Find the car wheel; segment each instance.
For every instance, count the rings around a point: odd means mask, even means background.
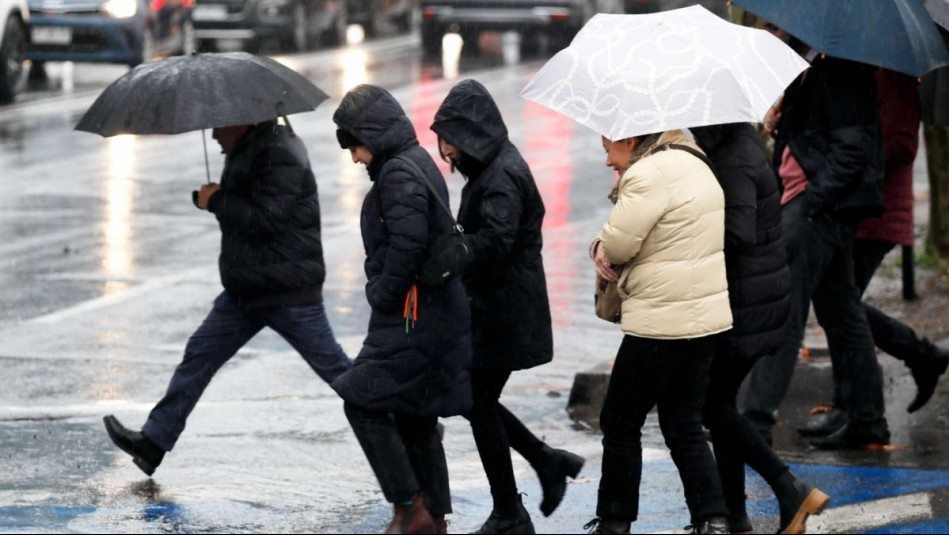
[[[340,14],[330,28],[323,35],[323,44],[330,47],[340,46],[344,43],[348,22],[345,12],[344,14]]]
[[[441,57],[442,47],[442,43],[444,36],[445,30],[433,23],[427,22],[423,22],[421,26],[421,37],[423,53],[427,58],[433,59]]]
[[[23,76],[26,47],[26,30],[24,24],[16,17],[11,17],[7,20],[4,40],[0,48],[0,87],[0,103],[7,103],[12,102],[21,84]]]
[[[292,26],[289,33],[284,39],[282,43],[282,48],[287,52],[305,52],[308,48],[308,19],[306,5],[300,1],[293,4]]]

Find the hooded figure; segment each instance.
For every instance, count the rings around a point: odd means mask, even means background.
[[[346,95],[334,115],[340,147],[351,150],[354,163],[366,163],[372,186],[362,206],[361,229],[365,249],[366,297],[372,309],[367,337],[352,369],[331,384],[345,402],[345,412],[389,502],[396,507],[387,533],[417,533],[446,528],[444,515],[451,513],[447,466],[437,427],[437,417],[463,414],[471,407],[471,352],[470,315],[461,281],[452,281],[439,289],[419,289],[416,285],[417,275],[434,241],[451,230],[451,218],[438,205],[436,194],[447,204],[448,190],[438,168],[425,150],[419,146],[412,124],[391,94],[378,86],[360,85]]]
[[[541,251],[543,243],[541,230],[545,209],[528,165],[508,138],[508,132],[496,104],[483,85],[473,80],[464,80],[453,88],[437,112],[432,128],[442,140],[458,148],[463,154],[453,163],[467,179],[457,220],[465,231],[466,239],[475,259],[462,276],[472,309],[475,368],[522,370],[550,362],[553,357],[551,318]]]
[[[485,88],[475,80],[464,80],[454,87],[439,108],[432,128],[438,135],[440,153],[469,180],[463,190],[458,222],[464,228],[464,241],[470,253],[470,263],[460,271],[470,301],[474,344],[474,367],[472,375],[474,407],[468,416],[491,488],[495,508],[478,533],[534,533],[533,523],[517,492],[511,461],[510,447],[519,452],[536,470],[544,492],[540,511],[550,516],[564,497],[567,477],[576,477],[583,466],[583,459],[569,452],[552,449],[538,439],[498,401],[511,372],[551,362],[553,354],[551,320],[543,263],[541,231],[545,210],[530,169],[508,137],[508,133],[497,106]]]

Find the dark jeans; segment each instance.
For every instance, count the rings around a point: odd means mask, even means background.
[[[925,342],[921,340],[913,329],[865,302],[864,307],[875,345],[886,353],[911,366],[927,349]],[[897,245],[891,242],[856,238],[854,242],[854,258],[855,282],[861,293],[865,292],[872,278],[886,256]],[[836,369],[834,375],[835,384],[834,405],[843,408],[845,403],[842,397],[843,390],[851,387],[844,384],[850,379]]]
[[[727,506],[732,517],[746,516],[745,473],[744,464],[749,465],[771,485],[788,470],[787,466],[779,459],[750,422],[739,413],[737,407],[737,397],[740,387],[755,363],[754,359],[735,358],[724,342],[712,363],[704,411],[704,422],[711,434],[715,457]]]
[[[290,307],[242,308],[225,292],[215,299],[211,312],[188,341],[183,360],[175,370],[166,393],[149,415],[142,432],[164,451],[171,451],[185,427],[186,420],[216,372],[252,338],[265,327],[272,328],[296,349],[312,369],[328,384],[352,367],[352,363],[336,340],[327,319],[323,304]]]
[[[812,221],[804,215],[804,196],[799,196],[782,209],[782,221],[791,280],[791,307],[785,344],[778,353],[761,358],[753,368],[744,404],[744,413],[763,434],[768,435],[775,422],[774,414],[782,403],[789,388],[803,338],[809,307],[812,301],[818,321],[825,331],[834,369],[843,371],[848,377],[860,377],[859,384],[848,384],[841,392],[851,421],[872,425],[885,432],[886,427],[882,377],[871,332],[854,275],[853,237],[856,226],[821,217]]]
[[[642,470],[642,429],[648,413],[657,405],[661,431],[678,469],[693,522],[699,522],[711,517],[728,515],[715,462],[708,446],[702,425],[702,414],[711,363],[718,344],[718,335],[690,340],[661,340],[640,338],[628,335],[624,339],[615,361],[600,421],[604,448],[597,514],[602,519],[631,522],[637,520],[639,509],[639,492]]]
[[[518,493],[512,465],[510,450],[512,448],[523,456],[535,468],[541,460],[545,444],[534,435],[511,413],[499,401],[502,391],[511,374],[510,370],[501,370],[480,368],[472,370],[472,384],[474,403],[471,412],[467,415],[485,472],[489,482],[494,503],[494,509],[502,515],[509,516],[514,514]]]
[[[447,463],[441,439],[437,429],[437,418],[382,413],[367,410],[347,402],[344,406],[345,413],[360,444],[379,482],[386,500],[392,503],[404,503],[421,491],[424,496],[426,507],[431,515],[446,515],[452,513]]]

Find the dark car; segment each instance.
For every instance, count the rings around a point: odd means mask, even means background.
[[[371,36],[376,35],[378,24],[383,21],[393,26],[400,32],[408,32],[411,27],[413,10],[417,7],[417,0],[347,0],[348,22],[352,24],[359,24],[364,28],[366,35]]]
[[[625,12],[629,14],[645,14],[686,7],[698,4],[723,17],[727,17],[727,0],[624,0],[625,4]]]
[[[567,45],[586,22],[597,12],[622,12],[622,2],[606,0],[422,0],[420,5],[422,46],[427,56],[437,56],[441,52],[442,39],[446,32],[459,33],[465,38],[465,42],[474,41],[481,31],[520,31],[523,42],[545,35],[554,48],[558,49]]]
[[[149,60],[170,55],[191,53],[194,49],[194,34],[191,19],[191,0],[157,0],[150,5],[146,0],[29,0],[30,13],[29,28],[31,40],[26,56],[34,63],[34,69],[41,68],[45,61],[101,62],[127,64],[133,66]]]
[[[276,44],[283,51],[306,51],[318,44],[341,44],[345,36],[348,22],[346,0],[198,0],[194,13],[194,19],[199,49],[240,49],[256,52],[265,44]]]

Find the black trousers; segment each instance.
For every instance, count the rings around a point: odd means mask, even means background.
[[[500,404],[499,399],[505,385],[511,374],[510,370],[480,368],[472,370],[472,381],[474,404],[471,412],[467,415],[485,472],[490,485],[495,510],[503,515],[510,516],[514,514],[518,493],[512,465],[510,450],[512,448],[523,456],[533,466],[537,466],[542,461],[545,444],[529,431],[513,414]]]
[[[704,423],[711,433],[713,448],[726,503],[732,518],[746,516],[745,474],[744,465],[749,465],[771,485],[789,469],[775,454],[749,421],[738,412],[737,405],[737,396],[742,383],[751,370],[756,360],[736,357],[730,352],[727,343],[723,343],[712,363],[704,411]]]
[[[596,516],[607,520],[636,521],[639,511],[639,490],[642,472],[642,429],[648,413],[657,405],[661,431],[678,469],[693,523],[717,516],[724,517],[728,514],[715,461],[708,446],[702,425],[702,413],[712,360],[717,350],[718,335],[689,340],[661,340],[640,338],[626,335],[615,361],[605,402],[600,418],[604,450]]]
[[[873,339],[854,274],[854,235],[856,226],[821,218],[811,221],[804,212],[804,197],[800,196],[782,208],[782,221],[791,279],[791,309],[784,346],[775,354],[759,359],[752,371],[744,404],[744,413],[763,434],[768,435],[775,422],[774,414],[782,403],[790,385],[800,349],[811,301],[820,324],[825,330],[834,369],[850,377],[859,378],[859,384],[850,383],[841,393],[848,415],[852,421],[886,430],[885,409],[881,369],[877,360]]]
[[[437,418],[387,414],[367,410],[347,402],[344,406],[344,411],[361,446],[379,482],[386,500],[392,503],[403,503],[419,492],[423,493],[427,509],[433,515],[446,515],[452,512],[447,464],[441,439],[437,430]]]
[[[913,329],[876,308],[864,302],[864,307],[875,345],[891,356],[911,366],[927,349],[926,342],[920,339]],[[872,278],[887,254],[897,245],[886,241],[861,239],[857,238],[854,242],[854,267],[855,281],[861,293],[865,292]],[[834,369],[835,388],[834,405],[845,409],[842,392],[853,387],[852,382],[843,371]]]

